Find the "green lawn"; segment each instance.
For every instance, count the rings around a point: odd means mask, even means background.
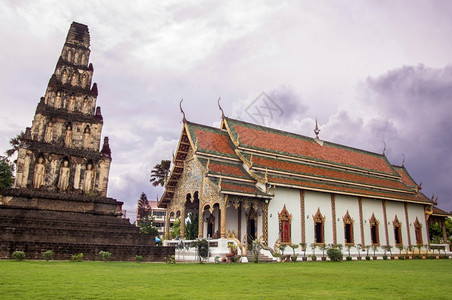
[[[441,299],[452,299],[452,260],[427,260],[389,261],[316,262],[240,264],[179,264],[171,265],[156,263],[87,262],[39,261],[0,261],[0,299],[151,299],[159,298],[174,299],[222,299],[226,298],[249,299],[325,298],[347,298],[366,299],[370,298]]]

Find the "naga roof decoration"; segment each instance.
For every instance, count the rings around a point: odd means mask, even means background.
[[[215,128],[185,121],[171,173],[159,206],[164,208],[171,201],[178,181],[183,172],[185,158],[190,148],[193,149],[194,156],[205,171],[204,176],[218,186],[219,193],[269,199],[273,197],[274,188],[277,186],[344,194],[348,195],[398,201],[430,204],[433,202],[418,190],[418,186],[404,167],[392,166],[384,155],[323,141],[322,146],[313,138],[228,118],[222,113],[221,128]]]

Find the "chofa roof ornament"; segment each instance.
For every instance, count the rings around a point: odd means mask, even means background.
[[[185,124],[186,120],[185,114],[184,112],[182,108],[183,97],[180,101],[179,106],[180,106],[180,110],[183,115],[183,121]]]

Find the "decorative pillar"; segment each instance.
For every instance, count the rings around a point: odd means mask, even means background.
[[[332,221],[333,239],[333,244],[337,245],[337,240],[336,223],[336,219],[335,202],[335,195],[333,194],[331,194],[331,201],[332,217]]]
[[[385,233],[386,245],[389,245],[389,239],[387,219],[386,204],[386,200],[383,200],[382,203],[383,212],[384,220],[384,225]]]
[[[201,239],[203,238],[204,219],[204,207],[200,200],[199,206],[198,221],[198,238]]]
[[[306,244],[305,223],[306,221],[305,210],[305,192],[304,190],[300,190],[300,206],[301,224],[301,242]]]
[[[181,210],[180,223],[180,239],[185,239],[185,217],[186,219],[185,213],[186,209],[185,208],[185,204],[184,204]]]
[[[226,205],[224,201],[221,205],[220,203],[220,237],[222,238],[226,238]]]
[[[362,207],[362,197],[358,197],[359,212],[360,224],[361,242],[362,247],[364,247],[366,246],[365,242],[364,233],[363,214]]]
[[[262,204],[262,227],[263,241],[264,245],[268,245],[268,203],[263,202],[265,203]],[[266,200],[264,201],[269,201],[267,200]]]
[[[238,212],[238,232],[237,237],[240,241],[241,239],[241,227],[242,211],[242,207],[240,203],[239,203],[237,208]]]
[[[408,245],[411,246],[411,245],[410,228],[408,227],[410,227],[408,213],[408,207],[407,203],[404,203],[404,208],[406,220],[407,233],[408,237]]]
[[[165,240],[169,240],[170,238],[169,232],[170,230],[170,217],[171,213],[167,210],[165,218]]]

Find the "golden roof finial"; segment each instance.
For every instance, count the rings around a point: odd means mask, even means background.
[[[226,118],[225,117],[224,112],[220,104],[221,97],[219,97],[218,100],[218,106],[222,114],[222,119]]]
[[[185,124],[186,120],[185,114],[184,112],[182,108],[183,97],[180,101],[179,106],[180,106],[180,110],[183,115],[183,121]]]
[[[316,134],[316,138],[319,139],[319,136],[318,136],[320,132],[320,130],[318,127],[317,117],[316,120],[314,132]]]

